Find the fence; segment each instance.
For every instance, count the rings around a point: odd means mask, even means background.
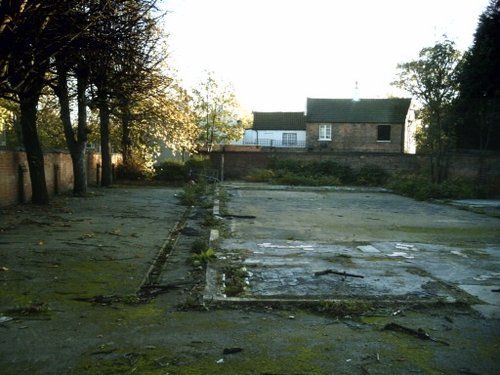
[[[243,140],[241,144],[244,145],[255,146],[283,148],[306,148],[306,141],[296,140],[291,139],[285,141],[273,139],[269,139],[263,138],[264,139],[252,140],[254,141]]]

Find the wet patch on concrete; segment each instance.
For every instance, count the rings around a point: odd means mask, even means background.
[[[232,234],[218,243],[218,259],[208,266],[204,299],[224,303],[251,301],[321,302],[327,300],[359,300],[383,303],[488,305],[478,310],[490,317],[497,315],[500,308],[480,290],[493,290],[498,287],[498,278],[485,276],[500,268],[500,253],[498,245],[498,219],[435,204],[420,202],[386,193],[359,191],[306,191],[254,190],[231,186],[227,208],[230,219],[226,221]],[[228,268],[240,270],[241,283],[245,287],[236,295],[227,293],[228,287],[225,272]],[[231,214],[253,215],[254,220],[239,220]],[[465,238],[464,233],[482,232],[485,236]]]
[[[227,297],[219,270],[230,264],[244,270],[247,287],[238,297],[242,299],[276,299],[320,301],[330,299],[358,299],[394,302],[399,301],[425,303],[434,303],[477,302],[471,295],[458,289],[452,288],[433,274],[427,271],[425,259],[429,256],[430,251],[421,244],[381,243],[370,245],[339,245],[298,241],[270,240],[257,242],[226,239],[220,245],[217,262],[211,263],[212,271],[208,273],[212,279],[208,285],[212,285],[212,290],[207,291],[210,299],[214,298],[223,299]]]

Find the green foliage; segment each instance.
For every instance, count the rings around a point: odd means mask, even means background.
[[[389,177],[389,173],[384,169],[376,165],[365,165],[359,169],[356,173],[356,184],[364,186],[384,186],[387,181]]]
[[[290,172],[285,172],[287,173],[280,174],[274,179],[274,183],[281,184],[289,185],[316,186],[337,186],[342,184],[339,178],[335,176],[316,176],[295,174]]]
[[[371,309],[371,307],[369,303],[362,301],[356,300],[334,301],[326,300],[320,302],[318,309],[319,312],[324,313],[331,316],[340,317],[355,315],[359,315],[365,313]]]
[[[199,141],[201,146],[208,151],[211,152],[214,146],[218,144],[230,143],[231,141],[239,139],[243,135],[244,129],[243,123],[239,120],[239,107],[232,86],[222,84],[216,80],[213,73],[208,72],[206,78],[193,92],[194,110],[199,130]]]
[[[178,196],[182,204],[188,206],[193,206],[197,205],[200,201],[200,198],[204,191],[200,185],[196,184],[187,184],[184,188],[182,193]]]
[[[388,183],[388,188],[402,195],[408,196],[419,200],[442,199],[456,199],[476,197],[479,193],[474,182],[466,179],[450,179],[440,184],[435,183],[425,176],[405,176],[394,179]]]
[[[362,167],[357,171],[348,166],[329,160],[307,162],[294,160],[279,160],[275,159],[271,164],[269,169],[256,169],[244,179],[248,181],[257,182],[268,182],[280,184],[314,186],[336,186],[349,184],[369,186],[383,186],[389,177],[389,173],[381,167],[374,165],[367,165]]]
[[[175,160],[167,160],[154,167],[154,177],[156,180],[167,181],[176,183],[185,182],[196,179],[196,174],[204,174],[203,171],[209,170],[211,166],[211,161],[209,158],[201,156],[193,156],[186,162]]]
[[[354,174],[349,166],[343,165],[330,160],[308,162],[304,161],[287,159],[283,160],[275,160],[271,163],[271,167],[275,174],[277,182],[297,185],[301,184],[312,185],[323,185],[332,184],[336,185],[349,183],[353,181]]]
[[[212,167],[212,163],[209,157],[208,156],[198,155],[193,155],[187,162],[186,160],[185,166],[189,172],[189,170],[206,170],[211,168]]]
[[[338,178],[341,184],[352,183],[354,175],[352,170],[350,166],[340,164],[336,162],[329,160],[323,160],[325,161],[312,162],[308,165],[306,165],[306,169],[310,169],[312,175],[319,176],[323,176],[334,177]]]
[[[267,182],[276,184],[308,186],[340,186],[348,184],[363,186],[384,186],[400,194],[420,200],[440,199],[482,198],[495,195],[494,183],[486,183],[478,184],[472,180],[461,178],[450,179],[437,183],[433,182],[429,175],[396,176],[392,177],[384,168],[377,165],[365,165],[355,171],[347,166],[331,161],[308,162],[291,160],[274,160],[271,164],[271,169],[256,169],[244,179],[254,182]]]
[[[201,262],[199,263],[205,264],[212,260],[216,259],[216,255],[214,249],[210,248],[209,248],[205,250],[204,250],[199,253],[193,253],[191,257],[193,262],[196,261]]]
[[[457,128],[458,148],[500,150],[500,110],[500,81],[498,70],[500,63],[500,8],[497,0],[490,0],[490,3],[479,19],[478,26],[474,35],[474,41],[462,60],[458,76],[459,84],[459,96],[453,105],[457,118]]]
[[[142,181],[150,179],[154,175],[149,168],[145,168],[144,164],[136,162],[132,160],[126,165],[124,164],[119,164],[116,171],[118,180],[123,180]]]
[[[198,206],[206,208],[211,207],[213,202],[213,185],[209,184],[205,180],[200,180],[197,182],[191,181],[184,186],[183,192],[178,195],[178,197],[180,200],[181,204],[189,206]]]
[[[455,123],[450,120],[450,107],[458,92],[457,68],[461,57],[453,42],[449,40],[443,40],[430,47],[423,48],[419,54],[419,59],[400,64],[398,64],[398,79],[391,84],[408,92],[423,106],[417,114],[424,125],[418,139],[419,143],[419,149],[426,149],[438,156],[432,160],[432,167],[430,171],[434,182],[443,182],[445,175],[446,164],[441,157],[454,145]]]
[[[207,243],[208,242],[203,239],[199,238],[194,241],[191,247],[191,250],[193,253],[200,254],[208,249]]]
[[[171,160],[167,160],[154,167],[155,173],[154,178],[158,180],[174,182],[180,182],[187,181],[189,175],[188,170],[185,163],[181,161]]]
[[[271,181],[275,177],[275,173],[273,170],[269,169],[256,169],[252,171],[252,173],[245,177],[245,180],[252,182],[267,182]]]
[[[225,288],[224,290],[226,295],[230,297],[238,296],[244,292],[246,285],[247,272],[243,268],[231,267],[226,267],[223,271],[225,275]]]

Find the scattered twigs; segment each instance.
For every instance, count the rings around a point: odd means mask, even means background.
[[[339,272],[341,271],[336,271],[331,269],[327,269],[327,270],[315,272],[314,275],[316,276],[320,276],[328,274],[334,274],[342,276],[347,277],[364,278],[364,276],[345,272],[345,271]]]
[[[423,340],[427,340],[439,343],[447,346],[451,345],[448,342],[438,339],[432,337],[424,330],[420,328],[416,330],[411,328],[406,327],[396,323],[390,323],[384,326],[383,330],[389,330],[404,333],[418,338]]]

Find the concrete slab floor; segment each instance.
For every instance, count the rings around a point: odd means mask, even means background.
[[[356,299],[381,302],[405,301],[411,303],[448,303],[463,302],[487,306],[477,310],[492,317],[499,317],[498,293],[491,291],[500,288],[499,274],[494,272],[500,269],[500,219],[462,210],[442,204],[422,202],[380,191],[307,189],[303,191],[261,186],[225,184],[223,188],[229,198],[225,205],[227,225],[232,233],[218,242],[218,260],[209,266],[206,298],[224,301],[266,300],[309,301]],[[235,296],[228,296],[226,275],[228,268],[243,270],[240,274],[246,287]]]

